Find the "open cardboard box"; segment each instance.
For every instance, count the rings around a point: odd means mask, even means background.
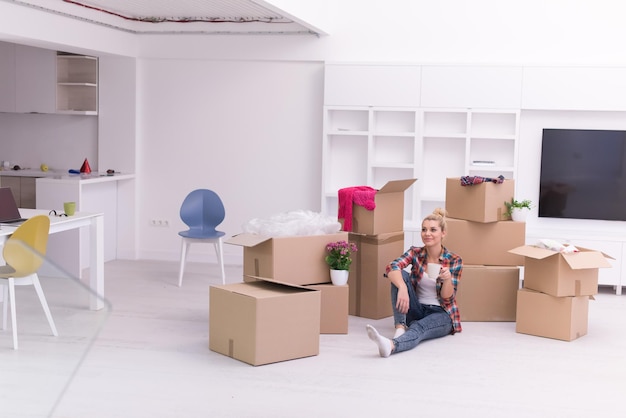
[[[404,192],[418,179],[408,179],[404,180],[396,180],[387,182],[383,187],[376,192],[375,197],[375,209],[370,211],[361,206],[353,204],[353,209],[352,232],[361,234],[374,235],[402,231],[404,230]]]
[[[321,291],[315,289],[292,285],[254,276],[255,281],[211,286],[209,290],[209,349],[255,366],[310,356],[319,355]]]
[[[255,276],[273,279],[277,281],[299,285],[317,284],[331,282],[329,268],[325,261],[326,251],[326,245],[331,242],[348,240],[348,232],[340,232],[333,234],[302,236],[267,237],[255,234],[243,233],[227,239],[225,243],[244,247],[243,262],[243,272],[245,276]]]
[[[563,253],[531,245],[525,245],[513,249],[508,252],[524,257],[524,287],[558,297],[571,296],[596,295],[598,290],[598,268],[612,267],[607,258],[614,259],[599,251],[578,247],[579,252],[573,253]]]
[[[503,183],[498,184],[491,182],[485,182],[473,185],[465,186],[461,186],[461,178],[446,178],[446,200],[445,207],[449,217],[471,221],[485,223],[508,220],[506,202],[510,202],[514,195],[514,180],[510,179],[505,179]]]

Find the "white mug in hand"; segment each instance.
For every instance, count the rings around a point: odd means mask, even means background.
[[[433,263],[429,263],[427,266],[427,272],[428,276],[432,279],[435,279],[439,277],[441,266],[440,264]]]

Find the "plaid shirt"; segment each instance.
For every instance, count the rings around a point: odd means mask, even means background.
[[[440,258],[441,266],[449,268],[452,276],[452,283],[454,290],[452,296],[445,299],[441,297],[441,281],[438,280],[436,286],[437,295],[440,305],[449,315],[453,324],[453,333],[462,331],[460,319],[460,315],[455,298],[459,281],[461,277],[463,265],[461,257],[449,251],[444,246],[444,250]],[[402,270],[408,266],[412,265],[410,278],[414,288],[417,289],[425,270],[427,263],[427,253],[424,247],[412,247],[400,257],[391,262],[386,268],[386,274],[393,270]]]

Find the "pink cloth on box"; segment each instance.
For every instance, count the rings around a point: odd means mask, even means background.
[[[340,189],[338,192],[338,219],[344,219],[343,226],[343,230],[348,232],[352,230],[352,213],[353,203],[363,207],[368,210],[372,210],[375,209],[375,195],[377,190],[368,186],[357,186]]]

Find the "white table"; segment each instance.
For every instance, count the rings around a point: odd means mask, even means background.
[[[76,212],[74,216],[68,217],[49,216],[51,221],[49,234],[52,234],[74,229],[89,227],[89,286],[91,290],[89,301],[90,309],[97,310],[104,308],[104,241],[103,237],[104,229],[104,215],[101,213],[94,213]],[[3,245],[17,227],[7,225],[3,224],[0,230],[0,245]],[[28,218],[38,215],[49,215],[49,210],[33,209],[20,209],[21,217]]]

